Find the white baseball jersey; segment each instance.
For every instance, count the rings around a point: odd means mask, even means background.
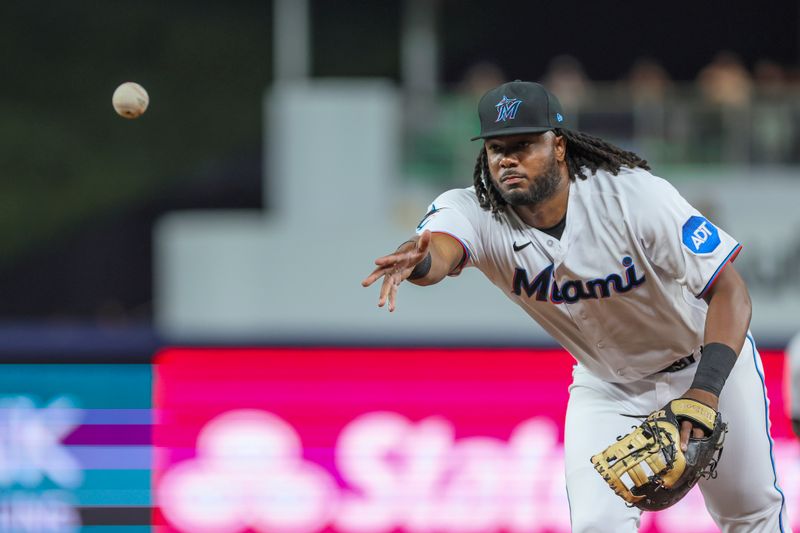
[[[559,240],[526,224],[509,207],[498,218],[480,207],[473,188],[446,191],[435,200],[416,230],[448,233],[457,239],[465,249],[466,262],[451,274],[457,275],[463,267],[477,267],[512,300],[520,306],[574,356],[588,370],[605,381],[627,383],[654,374],[702,346],[707,305],[703,298],[724,266],[735,258],[742,246],[700,214],[667,182],[644,170],[623,168],[617,176],[600,169],[588,179],[571,182],[565,230]]]

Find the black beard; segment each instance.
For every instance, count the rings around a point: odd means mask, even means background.
[[[527,189],[520,188],[508,190],[498,189],[502,197],[507,204],[514,206],[530,206],[539,204],[555,195],[560,186],[561,178],[555,158],[553,158],[545,171],[537,179],[533,180]]]

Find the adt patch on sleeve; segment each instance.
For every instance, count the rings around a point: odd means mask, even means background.
[[[689,250],[695,254],[707,254],[713,252],[720,244],[720,237],[718,229],[705,218],[700,216],[691,216],[684,224],[682,230],[682,239],[683,243]]]

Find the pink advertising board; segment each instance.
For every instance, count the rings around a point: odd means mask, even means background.
[[[573,359],[563,350],[431,348],[173,348],[161,352],[156,360],[154,404],[159,416],[152,435],[157,457],[153,478],[158,531],[217,532],[261,531],[296,533],[335,531],[344,533],[419,532],[461,532],[566,533],[570,530],[568,505],[563,479],[563,424]],[[763,356],[771,405],[772,431],[780,485],[790,506],[800,500],[800,447],[791,433],[782,392],[783,355],[779,352],[764,352]],[[645,513],[641,532],[667,532],[700,533],[718,531],[705,512],[699,492],[695,491],[667,512]]]

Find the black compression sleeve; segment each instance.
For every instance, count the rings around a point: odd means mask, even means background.
[[[703,347],[700,361],[692,383],[691,388],[695,388],[707,391],[719,396],[726,380],[733,368],[737,359],[737,355],[733,349],[726,345],[721,343],[711,343]]]
[[[428,252],[421,262],[416,265],[407,279],[413,280],[425,277],[429,272],[431,268],[432,264],[432,258],[430,252]]]

